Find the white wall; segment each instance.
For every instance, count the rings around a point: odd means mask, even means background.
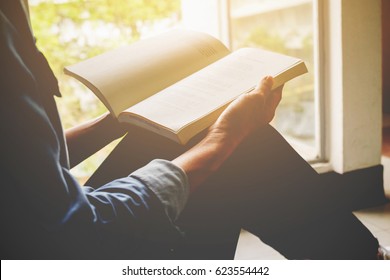
[[[372,166],[380,164],[381,158],[381,43],[381,0],[326,0],[324,4],[324,28],[325,42],[323,58],[325,64],[324,81],[324,90],[326,106],[325,130],[327,137],[327,145],[326,149],[332,169],[340,173]]]

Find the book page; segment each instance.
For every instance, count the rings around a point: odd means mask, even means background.
[[[206,34],[193,31],[174,30],[155,37],[139,41],[133,44],[103,54],[66,68],[67,73],[87,84],[102,100],[117,117],[120,112],[198,70],[230,53],[226,47],[216,39]]]
[[[168,128],[175,132],[196,121],[235,99],[239,95],[251,90],[257,85],[261,78],[267,75],[276,76],[286,70],[299,63],[299,59],[294,58],[261,50],[249,48],[245,48],[237,51],[212,64],[192,75],[167,88],[130,108],[124,112],[138,115],[157,124]]]

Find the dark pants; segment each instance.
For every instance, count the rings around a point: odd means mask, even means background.
[[[233,259],[240,230],[242,227],[255,235],[289,259],[370,259],[375,258],[378,246],[378,242],[353,214],[348,211],[341,200],[328,194],[327,187],[333,182],[324,182],[306,161],[302,159],[277,131],[270,126],[266,126],[244,142],[239,147],[223,166],[194,193],[190,197],[186,207],[177,222],[185,234],[184,238],[165,247],[154,244],[150,250],[153,258],[196,259]],[[123,139],[86,184],[96,187],[117,178],[125,176],[155,158],[172,159],[185,151],[191,144],[186,147],[181,146],[161,137],[153,135],[140,129],[134,128]]]

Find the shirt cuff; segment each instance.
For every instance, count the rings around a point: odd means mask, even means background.
[[[189,185],[187,176],[183,170],[169,161],[160,159],[157,159],[152,161],[148,164],[132,173],[130,176],[142,182],[158,197],[162,204],[168,217],[173,221],[175,221],[185,206],[189,195]]]

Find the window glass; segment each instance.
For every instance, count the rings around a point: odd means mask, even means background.
[[[253,46],[275,51],[303,59],[308,67],[309,73],[287,83],[283,92],[283,98],[276,115],[273,124],[284,136],[296,144],[315,149],[315,111],[314,76],[313,23],[313,0],[230,0],[230,35],[231,47],[235,49],[247,46]]]

